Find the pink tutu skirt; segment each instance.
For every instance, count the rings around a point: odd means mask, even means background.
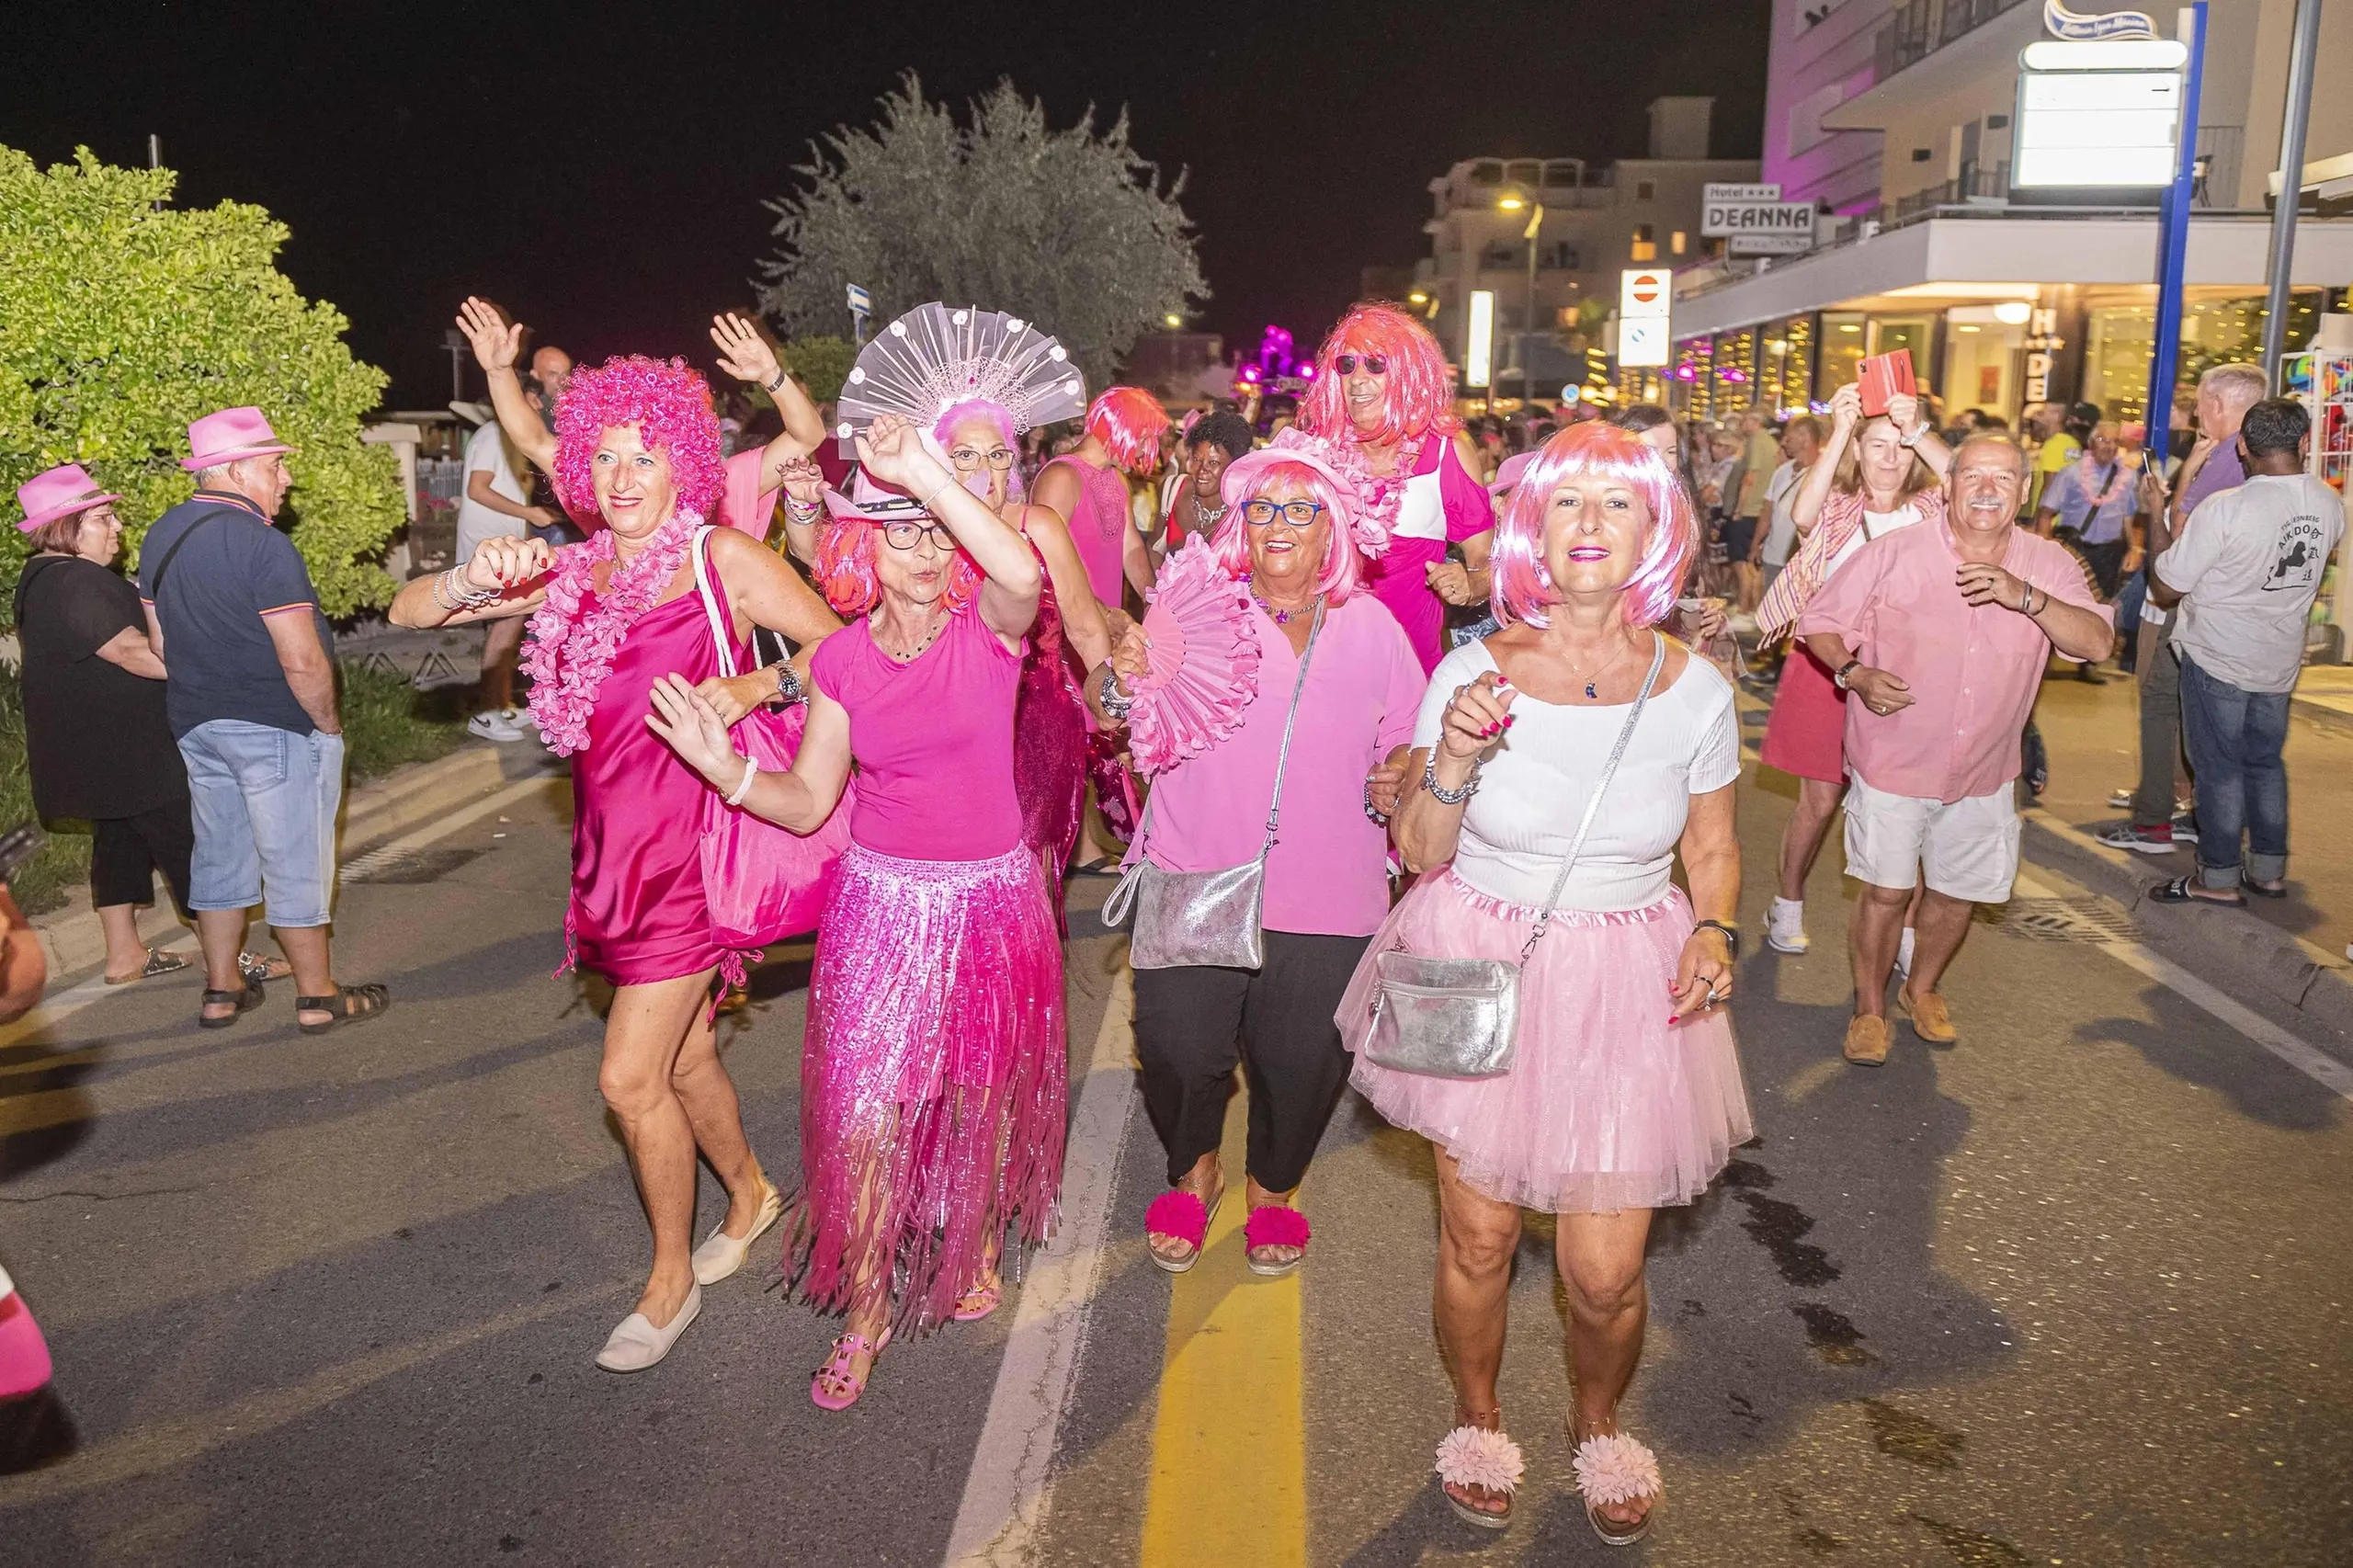
[[[1064,1145],[1067,1067],[1062,950],[1038,856],[1026,846],[987,861],[931,862],[891,858],[853,844],[843,857],[819,933],[802,1062],[801,1150],[803,1189],[792,1209],[787,1269],[800,1274],[805,1298],[831,1312],[889,1287],[899,1333],[926,1330],[948,1319],[958,1296],[978,1281],[995,1242],[1003,1240],[1012,1273],[1023,1250],[1051,1233],[1057,1210]]]
[[[1375,935],[1335,1015],[1345,1041],[1358,1055],[1351,1080],[1388,1121],[1427,1136],[1456,1160],[1464,1183],[1496,1200],[1554,1212],[1612,1212],[1687,1203],[1704,1190],[1753,1131],[1731,1025],[1720,1010],[1669,1026],[1672,982],[1694,917],[1678,889],[1643,909],[1608,913],[1557,911],[1520,977],[1517,1051],[1511,1072],[1483,1081],[1447,1079],[1383,1069],[1359,1053],[1370,1030],[1376,954],[1399,945],[1420,956],[1514,960],[1525,944],[1537,913],[1472,890],[1449,868],[1420,880]]]

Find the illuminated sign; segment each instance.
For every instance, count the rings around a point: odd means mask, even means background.
[[[2053,2],[2046,9],[2046,23],[2059,38],[2030,43],[2020,55],[2011,183],[2014,190],[2158,189],[2176,178],[2188,49],[2181,41],[2155,38],[2145,18],[2131,12],[2087,18],[2067,12]]]
[[[1468,318],[1469,339],[1466,350],[1465,382],[1470,387],[1487,388],[1491,379],[1495,303],[1495,293],[1491,290],[1474,290],[1470,294]]]

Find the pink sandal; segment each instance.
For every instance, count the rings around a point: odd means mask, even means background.
[[[1173,1188],[1159,1195],[1149,1207],[1145,1217],[1148,1251],[1154,1263],[1166,1273],[1180,1274],[1190,1270],[1199,1259],[1205,1244],[1207,1232],[1218,1207],[1222,1206],[1223,1190],[1221,1187],[1216,1204],[1205,1203],[1197,1194],[1182,1188]],[[1157,1235],[1187,1243],[1193,1250],[1181,1260],[1169,1260],[1149,1246],[1151,1237]]]
[[[1002,1284],[1001,1278],[967,1290],[959,1299],[951,1315],[952,1321],[962,1323],[980,1321],[991,1316],[1002,1302]]]
[[[1649,1532],[1664,1489],[1654,1453],[1639,1441],[1613,1433],[1590,1435],[1578,1444],[1572,1460],[1576,1489],[1583,1494],[1587,1519],[1603,1542],[1613,1547],[1634,1544]],[[1605,1517],[1599,1509],[1646,1499],[1651,1503],[1641,1519],[1630,1527]]]
[[[1510,1523],[1513,1496],[1525,1472],[1521,1449],[1501,1430],[1499,1411],[1490,1411],[1485,1418],[1498,1423],[1491,1427],[1468,1419],[1449,1432],[1438,1447],[1434,1469],[1449,1506],[1466,1522],[1498,1532]],[[1448,1487],[1481,1490],[1502,1499],[1505,1506],[1496,1510],[1483,1509],[1455,1495]]]
[[[1279,1204],[1267,1204],[1251,1210],[1245,1228],[1245,1260],[1252,1274],[1276,1278],[1294,1272],[1303,1262],[1305,1250],[1313,1232],[1307,1218],[1295,1209]],[[1261,1262],[1256,1256],[1260,1249],[1275,1247],[1299,1248],[1299,1255],[1287,1260]]]
[[[886,1328],[879,1339],[873,1340],[851,1331],[836,1336],[827,1361],[813,1375],[812,1400],[818,1407],[832,1412],[846,1410],[858,1401],[870,1376],[873,1363],[870,1358],[866,1375],[854,1376],[850,1370],[852,1361],[859,1354],[868,1353],[876,1358],[892,1337],[892,1329]]]

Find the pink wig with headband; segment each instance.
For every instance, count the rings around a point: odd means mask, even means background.
[[[1597,421],[1580,423],[1554,436],[1538,451],[1506,506],[1495,532],[1491,604],[1496,617],[1505,623],[1524,622],[1540,628],[1550,625],[1546,608],[1560,599],[1546,563],[1546,526],[1555,491],[1568,479],[1588,475],[1625,484],[1643,499],[1649,513],[1640,562],[1620,593],[1620,610],[1631,626],[1655,626],[1668,616],[1698,546],[1693,510],[1669,462],[1634,434]]]
[[[1299,422],[1310,431],[1330,437],[1354,437],[1381,445],[1428,435],[1450,436],[1461,426],[1452,410],[1453,393],[1443,350],[1427,329],[1398,307],[1377,302],[1358,304],[1340,320],[1317,352],[1314,382],[1300,410]],[[1345,404],[1342,376],[1335,363],[1341,353],[1382,357],[1388,362],[1381,422],[1372,432],[1357,432]]]
[[[706,381],[677,358],[665,362],[632,354],[574,372],[557,406],[554,483],[566,511],[577,519],[601,527],[593,483],[593,460],[608,428],[635,425],[647,449],[662,451],[670,461],[678,506],[709,517],[725,483],[719,426]]]
[[[1085,418],[1085,430],[1103,442],[1117,467],[1132,473],[1147,473],[1158,463],[1160,441],[1171,420],[1154,395],[1138,387],[1113,386],[1098,395],[1089,406]]]
[[[1247,578],[1251,571],[1247,524],[1244,515],[1246,504],[1287,479],[1305,488],[1310,498],[1323,506],[1330,532],[1314,588],[1336,605],[1346,601],[1360,585],[1360,558],[1352,540],[1358,504],[1353,487],[1331,466],[1312,453],[1298,449],[1261,449],[1236,459],[1225,469],[1221,486],[1222,499],[1230,510],[1211,540],[1210,548],[1218,563],[1236,579]]]
[[[1009,408],[989,399],[972,398],[956,403],[945,410],[932,426],[932,438],[944,452],[948,448],[955,426],[977,419],[986,419],[997,430],[1007,448],[1016,453],[1016,461],[1006,471],[1006,499],[1017,501],[1025,499],[1025,486],[1018,460],[1020,431]],[[975,473],[958,473],[961,483],[983,502],[987,501],[991,471],[985,468]]]
[[[847,505],[832,506],[833,517],[820,537],[812,575],[832,608],[843,616],[863,615],[878,603],[882,593],[877,565],[881,551],[892,549],[882,533],[888,521],[910,521],[930,526],[938,520],[930,515],[908,507],[884,514],[891,502],[906,500],[906,493],[870,478],[862,468],[857,472]],[[978,568],[960,545],[953,552],[945,596],[950,612],[961,613],[974,601],[982,578]]]

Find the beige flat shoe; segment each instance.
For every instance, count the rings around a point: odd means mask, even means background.
[[[1941,994],[1931,992],[1915,997],[1906,990],[1899,990],[1895,1000],[1899,1012],[1910,1020],[1914,1032],[1923,1041],[1935,1045],[1950,1045],[1958,1040],[1958,1033],[1951,1021],[1949,1010]]]
[[[726,1236],[723,1223],[690,1256],[690,1265],[698,1286],[712,1285],[733,1276],[743,1267],[752,1244],[779,1221],[782,1210],[781,1195],[771,1184],[767,1186],[750,1230],[741,1238]]]
[[[1849,1020],[1843,1049],[1846,1060],[1851,1063],[1876,1066],[1884,1064],[1888,1055],[1891,1031],[1885,1018],[1867,1016],[1857,1016]]]

